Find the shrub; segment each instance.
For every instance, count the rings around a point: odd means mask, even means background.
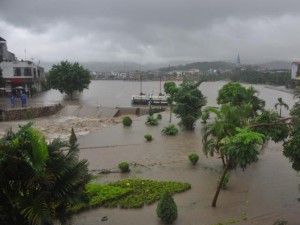
[[[125,116],[124,118],[123,116],[123,121],[122,121],[124,126],[131,126],[132,122],[132,120],[129,116]]]
[[[152,139],[152,135],[150,134],[145,134],[144,137],[147,141],[151,141]]]
[[[147,119],[146,124],[149,125],[154,126],[158,125],[158,123],[157,119],[152,116],[148,116]]]
[[[160,120],[162,119],[162,115],[159,113],[158,115],[157,113],[157,118],[155,119]]]
[[[126,162],[121,162],[118,166],[121,171],[124,172],[129,172],[129,164]]]
[[[162,196],[159,202],[156,210],[157,214],[158,217],[166,224],[171,224],[176,220],[178,215],[176,203],[175,203],[171,194],[169,191],[166,191]]]
[[[194,165],[198,162],[199,158],[198,154],[194,153],[193,153],[188,156],[188,157],[191,163]]]
[[[162,133],[168,135],[176,135],[178,133],[178,129],[177,128],[174,124],[172,124],[168,125],[169,126],[163,128]]]

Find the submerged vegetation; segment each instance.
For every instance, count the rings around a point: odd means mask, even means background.
[[[169,191],[171,194],[178,193],[185,191],[191,188],[190,184],[186,183],[175,182],[167,181],[158,181],[138,179],[131,179],[127,180],[123,180],[106,184],[90,184],[86,185],[86,192],[87,196],[87,200],[72,206],[72,212],[74,213],[94,207],[98,206],[109,207],[115,207],[119,206],[122,208],[139,208],[145,205],[149,205],[159,200],[164,192]]]

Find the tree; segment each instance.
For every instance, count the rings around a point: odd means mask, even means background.
[[[233,136],[225,138],[224,150],[223,154],[229,159],[229,161],[223,171],[222,175],[220,179],[219,184],[212,202],[212,207],[216,207],[217,200],[225,178],[226,174],[230,168],[240,166],[244,170],[250,164],[258,160],[258,156],[260,152],[261,147],[263,143],[263,135],[259,133],[251,131],[249,128],[241,129],[237,128],[237,134]]]
[[[173,198],[170,192],[168,191],[166,191],[162,196],[157,206],[156,213],[157,211],[157,216],[166,224],[171,224],[176,220],[178,215],[177,206],[173,199]]]
[[[70,204],[80,199],[84,192],[85,186],[91,177],[88,171],[87,161],[78,159],[78,151],[75,134],[70,137],[70,143],[61,141],[57,139],[48,144],[41,133],[27,124],[20,129],[16,134],[10,131],[0,140],[0,183],[1,187],[0,192],[0,224],[22,224],[26,225],[49,224],[53,224],[54,220],[59,220],[61,224],[66,224],[71,215],[67,210]]]
[[[251,113],[252,113],[251,117],[258,115],[258,112],[263,111],[265,106],[265,102],[257,96],[258,92],[251,86],[248,88],[243,87],[240,83],[236,82],[234,83],[229,83],[224,85],[219,91],[217,99],[217,103],[220,104],[229,104],[237,106],[239,106],[242,104],[250,104],[251,108]]]
[[[276,142],[281,141],[287,138],[289,134],[288,124],[285,119],[281,119],[276,112],[269,112],[264,109],[264,102],[259,99],[256,95],[256,91],[252,88],[244,88],[238,83],[230,83],[225,85],[219,92],[218,101],[221,105],[220,107],[207,107],[208,111],[215,113],[215,119],[203,127],[202,134],[203,150],[206,155],[210,155],[219,154],[223,164],[224,170],[220,179],[218,188],[211,206],[215,207],[220,190],[228,170],[239,166],[245,169],[247,165],[256,160],[259,152],[257,148],[270,139]]]
[[[281,118],[281,114],[282,108],[283,107],[287,110],[289,110],[289,106],[283,101],[281,97],[279,99],[278,97],[278,102],[274,105],[275,109],[277,109],[279,105],[279,114]]]
[[[75,91],[77,91],[82,92],[83,90],[88,88],[91,79],[89,71],[83,68],[79,63],[75,62],[76,63],[71,63],[67,61],[62,61],[58,64],[53,66],[49,72],[49,73],[47,77],[47,84],[50,88],[58,90],[62,93],[65,93],[70,96],[71,99],[73,99],[73,95]]]
[[[164,85],[164,89],[165,93],[169,95],[169,97],[167,99],[168,104],[170,108],[170,116],[169,123],[171,123],[172,119],[173,103],[175,95],[178,91],[178,89],[175,82],[165,82]]]
[[[195,122],[201,115],[201,109],[205,104],[206,106],[206,99],[198,88],[202,81],[196,83],[188,80],[184,80],[178,89],[178,90],[175,95],[174,100],[176,103],[175,107],[173,111],[177,116],[177,117],[181,119],[180,123],[187,129],[192,130],[194,127]]]
[[[288,139],[284,141],[283,148],[284,146],[283,154],[289,159],[292,164],[292,168],[297,171],[300,171],[300,89],[296,89],[296,93],[294,96],[297,100],[290,112],[291,117],[292,115],[291,131]]]

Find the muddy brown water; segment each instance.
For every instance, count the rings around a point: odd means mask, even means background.
[[[221,191],[216,208],[210,207],[219,176],[222,169],[220,160],[216,158],[207,158],[203,155],[201,147],[201,137],[200,130],[202,125],[199,121],[194,131],[180,131],[178,135],[174,137],[164,136],[160,134],[161,129],[168,124],[169,114],[165,112],[159,126],[151,127],[145,125],[146,116],[135,118],[132,127],[126,128],[119,124],[112,127],[90,133],[89,135],[78,138],[81,149],[80,157],[88,159],[90,169],[116,169],[119,162],[126,161],[131,162],[131,172],[127,174],[111,174],[101,175],[94,181],[103,183],[128,178],[137,178],[161,180],[172,180],[191,183],[192,189],[185,192],[173,195],[178,207],[179,216],[175,224],[200,225],[208,225],[240,219],[244,216],[248,219],[234,224],[244,224],[271,225],[278,219],[287,220],[289,225],[300,225],[299,204],[297,200],[300,196],[298,188],[300,181],[298,174],[291,168],[291,164],[282,154],[282,145],[270,142],[261,155],[258,162],[252,164],[244,171],[237,169],[232,171],[230,181],[227,189]],[[105,224],[109,225],[152,224],[162,225],[157,217],[155,211],[157,203],[138,209],[122,209],[116,208],[112,209],[100,208],[81,213],[73,217],[73,225],[84,225]],[[137,94],[139,90],[139,82],[108,81],[92,81],[89,90],[84,91],[82,95],[75,96],[75,101],[70,103],[81,104],[111,106],[130,106],[130,94]],[[255,85],[260,97],[267,101],[266,107],[274,110],[274,104],[279,96],[292,107],[294,103],[292,94],[270,89],[260,85]],[[66,96],[52,90],[29,100],[41,104],[51,104],[59,102],[69,104],[70,100]],[[223,86],[225,82],[212,82],[201,84],[200,88],[207,97],[208,105],[216,105],[217,91]],[[148,94],[152,92],[159,93],[159,82],[143,82],[143,91]],[[192,152],[197,152],[200,156],[197,166],[192,166],[186,157]],[[151,133],[155,139],[151,142],[146,142],[143,137],[145,133]],[[283,115],[287,116],[289,112],[283,109]],[[108,221],[100,220],[107,215]],[[173,116],[174,124],[178,120]]]
[[[199,121],[194,132],[180,131],[176,137],[164,136],[160,134],[161,129],[168,124],[169,114],[165,112],[159,126],[151,127],[145,125],[146,116],[140,117],[134,120],[132,127],[126,128],[120,124],[104,130],[94,132],[86,136],[78,138],[82,149],[80,157],[89,159],[90,169],[97,169],[106,168],[115,169],[120,161],[127,161],[131,163],[131,172],[127,174],[112,174],[100,175],[97,181],[103,183],[128,178],[137,178],[161,180],[172,180],[191,183],[192,189],[174,196],[178,207],[179,217],[175,224],[201,224],[206,225],[238,219],[246,214],[247,220],[236,224],[272,224],[278,219],[285,219],[291,224],[299,224],[299,203],[297,199],[299,195],[298,187],[299,179],[296,172],[291,169],[291,164],[282,154],[282,144],[269,143],[262,153],[258,162],[251,165],[244,171],[237,169],[232,172],[228,188],[220,193],[216,209],[210,206],[216,187],[219,175],[222,169],[220,160],[215,158],[206,158],[203,154],[201,148],[201,139],[200,130],[202,125]],[[75,225],[110,224],[161,224],[155,213],[157,203],[150,206],[145,206],[141,209],[111,209],[99,208],[75,216],[73,221]],[[196,167],[190,165],[187,156],[192,152],[197,152],[201,157]],[[146,142],[142,136],[146,133],[153,133],[154,141]],[[109,217],[107,221],[100,221],[105,216]],[[172,121],[176,121],[175,116]]]

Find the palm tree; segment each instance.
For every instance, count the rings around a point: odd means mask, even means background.
[[[16,133],[9,131],[0,141],[0,183],[1,187],[0,194],[0,199],[1,203],[0,210],[0,224],[14,224],[35,225],[39,224],[48,225],[52,224],[55,219],[59,220],[61,224],[66,224],[70,216],[67,210],[70,204],[80,197],[84,189],[85,185],[90,179],[86,160],[78,160],[78,146],[76,143],[76,137],[71,135],[70,142],[64,142],[58,139],[55,140],[49,144],[47,144],[42,134],[38,131],[32,128],[31,124],[27,124]]]
[[[283,101],[281,97],[277,99],[279,100],[278,101],[274,106],[276,110],[279,105],[279,115],[281,118],[281,114],[282,108],[283,107],[287,110],[289,110],[289,106]]]

